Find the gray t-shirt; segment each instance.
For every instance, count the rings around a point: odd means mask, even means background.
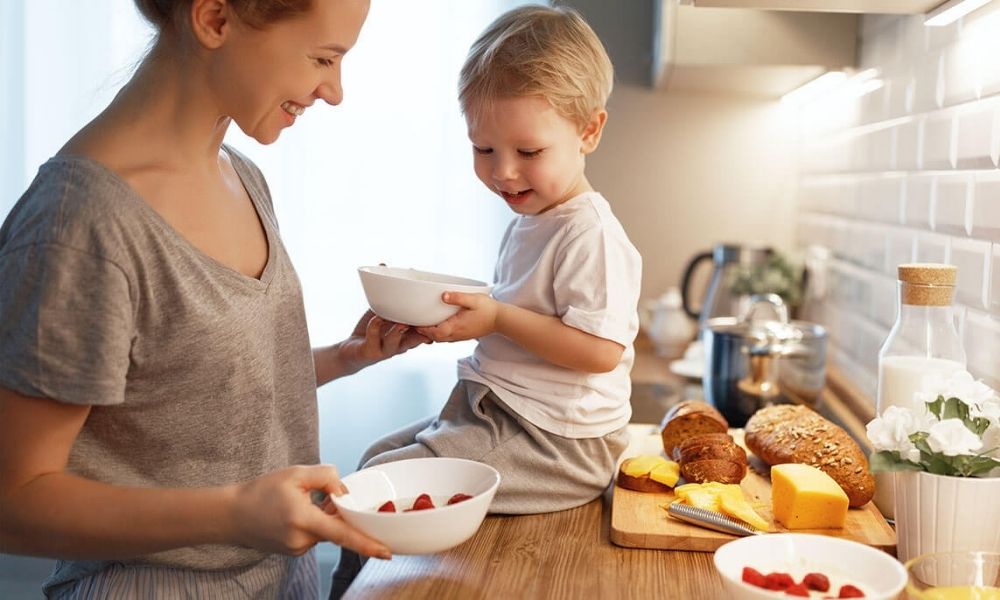
[[[162,487],[212,486],[243,481],[288,465],[318,463],[316,381],[299,282],[279,235],[269,191],[258,169],[247,158],[226,147],[266,231],[269,248],[266,267],[259,280],[230,269],[196,249],[113,172],[91,159],[59,155],[45,163],[0,230],[0,385],[27,395],[93,407],[70,453],[69,471],[91,479],[120,485]],[[266,554],[238,546],[206,545],[156,553],[127,562],[204,570],[246,566],[261,560]],[[49,585],[103,568],[102,561],[62,561]]]

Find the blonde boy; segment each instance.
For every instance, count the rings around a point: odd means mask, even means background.
[[[624,428],[630,417],[630,372],[634,356],[632,343],[637,333],[641,259],[604,198],[592,188],[584,173],[585,157],[597,148],[607,116],[605,104],[612,87],[612,65],[597,36],[577,13],[565,7],[526,6],[507,12],[490,25],[472,47],[460,75],[459,98],[467,122],[477,177],[516,213],[503,238],[495,271],[493,297],[447,292],[443,301],[463,307],[459,313],[437,326],[417,330],[435,341],[479,340],[473,355],[458,362],[459,380],[441,413],[381,439],[363,455],[362,466],[426,456],[462,457],[487,463],[500,470],[502,481],[490,511],[519,514],[569,509],[597,498],[608,485],[627,440]],[[339,597],[360,565],[346,551],[335,576],[332,597]]]

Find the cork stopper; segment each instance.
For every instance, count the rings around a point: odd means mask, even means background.
[[[957,267],[952,265],[929,263],[916,263],[898,265],[898,278],[901,283],[901,299],[903,304],[926,306],[946,306],[951,305],[954,295],[954,288],[957,275]]]

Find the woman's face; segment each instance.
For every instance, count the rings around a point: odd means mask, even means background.
[[[355,43],[368,12],[369,0],[314,0],[311,11],[255,30],[235,18],[223,44],[211,54],[208,71],[209,85],[223,114],[233,119],[245,134],[264,144],[275,141],[283,129],[292,125],[303,112],[318,99],[334,106],[342,101],[341,64],[344,56]]]

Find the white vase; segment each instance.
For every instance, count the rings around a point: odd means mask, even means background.
[[[898,559],[904,562],[921,554],[961,550],[971,550],[1000,552],[1000,477],[978,478],[942,476],[921,471],[894,472],[895,499],[894,504]]]

